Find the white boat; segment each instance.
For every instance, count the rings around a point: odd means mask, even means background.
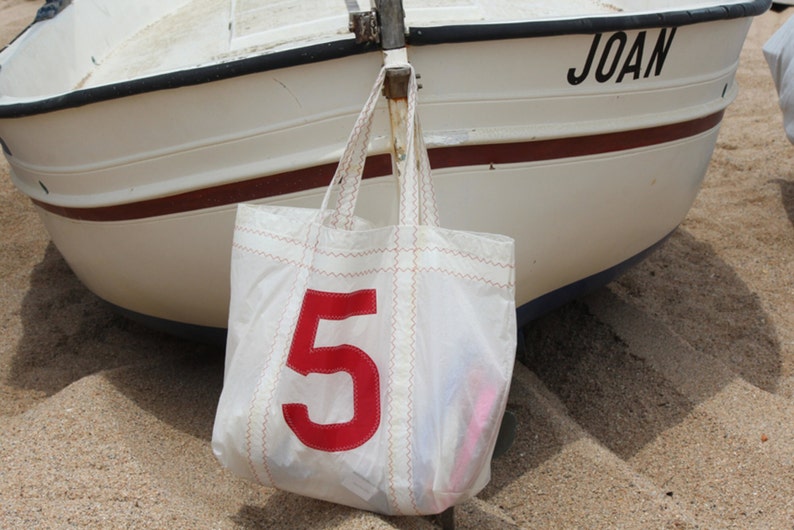
[[[350,12],[360,27],[372,28],[370,5],[363,0],[135,0],[53,0],[40,18],[0,53],[0,137],[16,186],[31,198],[57,248],[86,287],[131,316],[222,331],[227,321],[230,246],[236,203],[248,202],[317,207],[357,114],[383,61],[381,46],[349,31]],[[404,0],[408,58],[422,78],[419,109],[432,161],[443,223],[446,227],[506,234],[516,239],[518,317],[522,324],[558,304],[606,282],[643,257],[677,228],[692,204],[708,166],[724,110],[738,92],[734,77],[750,20],[770,8],[771,0],[556,0]],[[361,216],[382,224],[394,219],[387,105],[382,103],[367,167]]]

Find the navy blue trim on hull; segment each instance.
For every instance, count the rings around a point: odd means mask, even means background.
[[[673,232],[647,249],[619,264],[608,269],[548,293],[517,308],[517,320],[519,328],[574,299],[578,298],[606,285],[617,278],[642,261],[667,241]],[[221,347],[225,347],[227,330],[223,328],[196,325],[172,321],[141,314],[115,305],[110,304],[116,312],[151,329],[189,340]]]
[[[758,0],[737,4],[716,6],[692,10],[619,16],[615,15],[569,19],[504,23],[451,25],[425,28],[413,27],[409,30],[408,42],[413,45],[423,45],[509,39],[532,37],[543,37],[574,34],[590,34],[667,27],[677,27],[708,22],[757,16],[767,11],[772,4],[772,0]]]
[[[207,83],[261,72],[379,51],[378,47],[367,43],[357,44],[352,37],[332,42],[309,46],[206,66],[193,68],[91,88],[77,90],[60,95],[29,102],[0,105],[0,118],[16,118],[61,110],[144,93]],[[570,19],[506,23],[459,25],[419,28],[410,28],[406,43],[413,46],[436,44],[593,33],[660,27],[673,27],[760,15],[769,9],[773,0],[750,0],[741,3],[692,10],[632,15],[619,15]]]
[[[545,294],[517,308],[517,320],[519,328],[563,305],[568,302],[586,295],[608,284],[648,257],[652,253],[665,243],[674,232],[673,231],[658,242],[640,253],[617,265],[578,281]]]
[[[207,344],[220,347],[225,347],[227,332],[227,328],[222,328],[198,325],[164,319],[143,314],[123,308],[114,304],[109,303],[113,311],[121,315],[150,329],[184,339],[199,343]]]
[[[356,44],[354,38],[304,47],[298,49],[241,59],[207,66],[191,68],[90,88],[77,90],[57,96],[30,102],[4,105],[0,106],[0,118],[17,118],[83,106],[89,104],[163,90],[180,88],[213,82],[271,70],[315,63],[379,50],[368,44]]]

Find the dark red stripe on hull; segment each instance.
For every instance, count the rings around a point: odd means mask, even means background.
[[[636,130],[569,138],[510,143],[442,147],[429,149],[432,169],[533,162],[592,155],[621,151],[665,143],[693,136],[709,130],[721,123],[723,115],[721,111],[705,117],[685,122]],[[249,201],[327,186],[333,176],[337,163],[332,163],[243,181],[215,186],[159,198],[124,204],[91,208],[62,207],[33,199],[34,204],[52,213],[71,219],[106,222],[139,219],[197,210]],[[368,157],[364,173],[364,179],[391,175],[391,159],[388,153]]]

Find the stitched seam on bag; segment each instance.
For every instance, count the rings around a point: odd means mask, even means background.
[[[316,251],[318,254],[332,257],[341,257],[345,258],[352,257],[360,257],[381,254],[396,250],[392,248],[382,248],[370,249],[362,251],[352,252],[335,251],[317,248]],[[236,230],[251,233],[256,235],[273,239],[282,242],[292,244],[299,247],[304,247],[308,245],[304,241],[286,236],[283,236],[264,230],[241,226],[235,228]]]
[[[366,130],[364,139],[368,140],[371,134],[372,120],[372,113],[379,98],[377,92],[382,85],[386,70],[382,69],[378,76],[369,97],[364,106],[357,119],[352,132],[348,140],[348,145],[355,142],[357,147],[361,137],[362,130]],[[358,167],[355,174],[358,177],[353,180],[353,187],[351,193],[353,199],[357,197],[361,180],[361,176],[368,152],[368,145],[364,145],[359,151]],[[347,213],[345,213],[348,220],[345,227],[348,229],[352,228],[353,218],[353,211],[355,207],[355,201],[352,200],[347,203]],[[340,206],[339,203],[333,213],[332,222],[333,226],[339,226]],[[338,193],[338,204],[345,193],[345,189],[346,183],[344,179],[340,184],[340,189]],[[347,149],[343,152],[345,167],[349,167],[352,161]],[[366,115],[366,119],[363,124],[359,121],[362,115]],[[342,167],[338,167],[336,172],[338,173]],[[340,166],[344,162],[340,160]]]
[[[417,287],[416,268],[417,253],[413,250],[412,255],[413,267],[399,267],[400,253],[395,253],[395,265],[392,269],[396,271],[412,273],[411,277],[410,292],[412,298],[410,319],[409,327],[410,331],[408,340],[410,348],[409,354],[408,401],[405,405],[407,409],[406,428],[405,438],[397,440],[391,428],[395,420],[393,415],[395,410],[392,385],[387,386],[388,408],[388,479],[389,497],[394,511],[399,514],[406,515],[403,503],[394,480],[399,458],[398,451],[404,447],[407,453],[405,457],[406,473],[405,482],[409,485],[407,493],[414,514],[420,513],[413,488],[412,434],[413,412],[413,396],[411,391],[415,377],[415,344],[416,324],[415,303]],[[404,294],[401,295],[399,274],[394,274],[392,278],[392,326],[389,361],[390,377],[397,373],[396,364],[406,359],[397,359],[397,344],[396,339],[400,333],[396,322],[400,318],[399,301],[404,300]],[[399,247],[399,233],[395,232],[395,246]],[[415,241],[416,227],[413,232]]]
[[[276,262],[307,269],[314,273],[320,274],[328,277],[345,278],[351,278],[383,273],[391,273],[408,272],[415,269],[409,268],[396,267],[386,268],[383,267],[366,269],[356,272],[343,273],[335,272],[331,272],[312,267],[308,267],[302,263],[275,255],[270,253],[249,247],[234,242],[233,247],[241,251],[260,256],[266,257]],[[514,282],[503,283],[497,282],[487,278],[470,274],[466,274],[438,267],[416,267],[415,272],[429,272],[443,274],[479,283],[483,283],[501,289],[509,289],[514,286]]]
[[[411,285],[412,301],[411,305],[410,348],[411,353],[410,358],[408,404],[408,423],[407,428],[408,448],[408,464],[409,484],[413,484],[414,480],[413,475],[413,455],[412,448],[414,411],[413,392],[415,379],[416,367],[415,361],[416,357],[416,341],[417,319],[416,311],[417,307],[417,273],[419,270],[418,264],[417,235],[418,228],[414,225],[412,233],[412,243],[413,251],[412,255],[413,269],[411,272]],[[411,487],[409,490],[409,499],[416,514],[420,513],[416,500],[414,489]]]
[[[346,212],[341,212],[349,220],[344,227],[348,229],[352,228],[353,218],[353,214],[355,206],[355,201],[350,200],[348,203]],[[366,161],[367,151],[367,147],[366,144],[359,154],[358,166],[355,171],[357,175],[362,172]],[[353,187],[351,193],[354,197],[358,195],[358,190],[360,186],[361,179],[360,177],[353,181]],[[365,123],[365,138],[369,137],[371,129],[371,119]],[[334,226],[338,226],[338,218],[340,211],[338,208],[335,213]],[[361,127],[358,127],[358,135],[361,131]],[[340,198],[342,193],[340,189]]]
[[[402,515],[394,481],[394,476],[396,472],[395,461],[394,434],[391,427],[393,421],[394,408],[392,404],[393,398],[393,390],[392,385],[387,385],[388,419],[387,425],[388,441],[388,469],[389,467],[388,479],[389,495],[393,510],[399,515]],[[398,296],[398,280],[397,275],[393,275],[392,280],[392,299],[391,328],[389,359],[389,377],[391,379],[396,371],[395,366],[395,354],[396,346],[395,339],[397,331],[396,320],[397,320]],[[395,242],[395,247],[399,247],[398,233],[396,230],[394,234]],[[398,264],[399,254],[395,254],[395,270]]]
[[[246,433],[246,453],[249,467],[257,481],[264,484],[253,461],[251,440],[252,434],[253,413],[258,396],[261,390],[262,382],[269,367],[276,357],[274,352],[278,339],[279,332],[286,316],[289,304],[285,304],[273,333],[268,361],[263,367],[258,380],[249,407],[248,423]],[[282,370],[278,370],[267,398],[262,419],[262,433],[261,437],[262,447],[262,465],[270,485],[276,485],[271,469],[267,462],[267,433],[268,423],[266,419],[272,406]],[[293,299],[300,276],[295,274],[287,300]],[[304,245],[303,259],[311,247]],[[283,351],[281,355],[277,360],[277,366],[281,366],[281,358],[285,356]],[[315,249],[319,241],[315,237]]]
[[[515,264],[508,262],[509,263],[500,262],[481,257],[474,254],[463,251],[444,248],[436,246],[421,247],[419,250],[426,251],[436,251],[459,257],[470,259],[490,266],[507,269],[515,269]]]
[[[268,484],[263,480],[259,473],[253,460],[253,451],[252,446],[254,413],[260,392],[261,393],[264,378],[274,360],[275,355],[271,354],[267,359],[261,370],[256,386],[249,405],[249,409],[246,433],[246,453],[249,469],[258,482],[267,485],[275,485],[273,477],[266,460],[266,438],[267,422],[265,421],[270,407],[271,395],[267,396],[262,419],[262,433],[261,437],[263,458],[262,465],[266,475]],[[286,304],[274,330],[270,350],[272,353],[277,341],[278,333],[287,311],[287,306]],[[289,297],[291,298],[294,292],[294,288],[297,281],[297,277],[292,286]]]
[[[430,272],[443,274],[475,282],[482,283],[501,289],[509,289],[514,287],[514,282],[502,283],[491,280],[487,278],[457,272],[446,269],[434,267],[419,267],[417,272]]]
[[[331,224],[338,227],[340,214],[340,209],[341,205],[339,203],[346,193],[346,187],[348,183],[348,179],[343,179],[338,183],[337,202],[337,207],[333,212],[331,220]],[[345,158],[341,160],[337,169],[337,173],[342,172],[343,170],[349,170],[350,165],[350,158],[345,151]],[[358,130],[360,130],[360,124],[357,122],[354,127],[353,133],[351,135],[351,139],[358,136]]]
[[[262,389],[262,382],[276,356],[274,350],[277,342],[279,331],[286,316],[288,304],[285,305],[274,331],[270,349],[271,354],[268,358],[266,363],[263,367],[249,407],[249,412],[247,430],[247,455],[249,468],[260,483],[265,484],[259,474],[253,461],[251,441],[252,434],[251,432],[254,419],[254,410],[258,395]],[[280,370],[267,397],[262,420],[262,433],[261,437],[262,447],[262,465],[269,483],[268,485],[275,486],[275,482],[270,468],[267,463],[267,418],[274,396],[280,376]],[[292,283],[288,300],[293,298],[298,278],[297,275]]]
[[[422,182],[422,195],[426,204],[425,209],[430,216],[431,223],[435,226],[440,226],[440,215],[438,210],[435,189],[432,178],[430,174],[431,168],[428,160],[426,156],[423,159],[422,171],[425,176]],[[417,114],[417,127],[419,127],[419,134],[422,138],[421,127]],[[423,147],[426,154],[426,148]]]
[[[419,247],[418,250],[439,252],[458,257],[469,259],[491,266],[507,269],[515,269],[515,264],[511,262],[502,262],[482,257],[472,253],[464,251],[436,246],[429,246],[425,247]],[[342,258],[361,257],[385,253],[401,249],[387,248],[379,248],[353,252],[337,251],[317,248],[317,253],[326,256]],[[306,246],[305,242],[298,239],[279,235],[275,233],[268,231],[245,226],[236,226],[236,230],[274,239],[283,242],[293,244],[297,246]]]

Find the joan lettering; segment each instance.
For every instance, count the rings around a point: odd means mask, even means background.
[[[596,80],[602,84],[612,78],[617,68],[627,41],[627,35],[622,31],[614,34],[608,39],[604,48],[596,73]],[[612,55],[613,59],[606,70],[608,64]]]
[[[661,28],[653,48],[646,51],[646,42],[648,38],[648,31],[644,30],[637,33],[632,41],[624,31],[613,33],[601,45],[604,35],[601,33],[595,34],[583,66],[578,71],[575,67],[568,69],[567,78],[569,84],[578,85],[588,79],[592,71],[597,82],[604,83],[614,80],[615,83],[621,83],[626,79],[636,80],[661,75],[675,36],[677,28]]]

